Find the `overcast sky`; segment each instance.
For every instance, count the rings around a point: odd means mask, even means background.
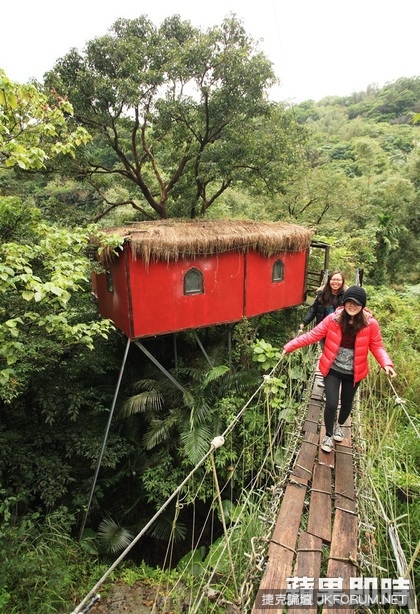
[[[0,38],[0,65],[11,79],[23,83],[34,77],[41,80],[44,73],[53,67],[55,61],[74,47],[82,50],[86,42],[105,33],[119,17],[134,18],[144,14],[158,26],[164,18],[176,13],[196,26],[203,28],[219,24],[231,11],[241,19],[248,34],[260,42],[260,47],[272,62],[281,85],[271,96],[277,100],[297,102],[311,98],[317,100],[330,95],[345,95],[366,89],[369,84],[383,85],[398,78],[420,76],[420,0],[402,0],[389,4],[381,0],[265,0],[176,0],[153,0],[147,3],[140,0],[72,0],[62,3],[52,0],[3,0],[0,12],[1,23]]]

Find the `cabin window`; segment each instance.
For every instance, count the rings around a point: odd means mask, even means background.
[[[192,268],[185,274],[184,279],[184,295],[199,294],[204,293],[204,285],[203,274],[197,268]]]
[[[111,273],[108,269],[106,272],[106,282],[107,290],[112,293],[114,292],[114,287]]]
[[[272,271],[272,282],[274,282],[283,281],[284,277],[284,264],[282,260],[276,260],[274,263]]]

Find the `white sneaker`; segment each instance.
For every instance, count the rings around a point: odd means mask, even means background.
[[[332,437],[326,436],[325,436],[323,440],[321,445],[321,449],[325,452],[329,453],[333,450],[334,446],[334,445]]]
[[[333,439],[338,442],[342,442],[344,438],[344,434],[340,426],[338,425],[336,425],[333,435]]]

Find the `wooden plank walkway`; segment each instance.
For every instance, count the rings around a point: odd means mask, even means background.
[[[251,614],[287,612],[294,614],[300,614],[303,610],[308,613],[343,614],[354,611],[354,607],[329,605],[328,607],[306,604],[302,601],[303,583],[313,581],[316,596],[319,587],[330,589],[336,587],[333,579],[342,578],[342,591],[349,590],[349,578],[361,575],[356,567],[358,526],[357,507],[355,497],[353,455],[350,426],[344,426],[343,431],[345,436],[343,442],[335,444],[335,450],[328,454],[321,450],[320,445],[325,433],[322,417],[324,405],[321,375],[317,370],[303,428],[302,445],[295,461],[286,487],[268,550],[266,565],[257,596]],[[299,587],[295,602],[286,596],[286,588],[291,586],[293,577]]]

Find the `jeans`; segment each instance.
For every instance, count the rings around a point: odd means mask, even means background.
[[[344,424],[351,412],[354,397],[360,382],[353,386],[353,375],[347,375],[331,369],[324,379],[326,403],[324,413],[324,419],[327,436],[332,436],[334,428],[335,421],[339,400],[341,401],[340,411],[338,418],[338,423],[340,426]],[[340,393],[340,385],[341,387],[341,396]]]

